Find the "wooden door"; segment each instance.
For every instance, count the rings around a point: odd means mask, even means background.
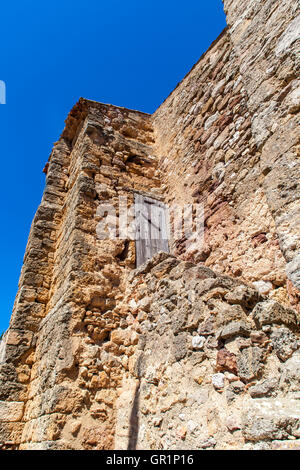
[[[167,217],[167,213],[166,206],[161,202],[152,198],[140,195],[141,194],[135,194],[135,213],[136,235],[136,266],[138,267],[159,251],[169,252]]]

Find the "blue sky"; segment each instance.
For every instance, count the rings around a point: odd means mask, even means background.
[[[16,291],[24,253],[32,219],[41,199],[45,179],[42,170],[54,143],[62,132],[67,114],[80,96],[91,99],[152,113],[162,102],[226,26],[222,0],[150,0],[84,0],[53,0],[49,2],[34,0],[18,0],[14,2],[2,2],[0,40],[1,48],[0,79],[6,83],[6,105],[0,104],[0,152],[2,159],[0,190],[0,199],[2,206],[0,241],[2,264],[0,272],[0,333],[7,328]]]

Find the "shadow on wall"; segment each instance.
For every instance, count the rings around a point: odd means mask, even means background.
[[[140,356],[137,361],[136,365],[137,375],[139,379],[135,390],[134,397],[131,410],[129,424],[129,434],[128,445],[127,450],[136,450],[137,446],[139,429],[139,413],[140,391],[140,387],[141,383],[140,379],[141,375],[141,368],[142,356]]]
[[[137,446],[139,427],[139,412],[140,390],[140,381],[139,381],[136,387],[133,403],[131,412],[130,416],[129,427],[130,425],[129,434],[129,438],[127,450],[136,450]]]

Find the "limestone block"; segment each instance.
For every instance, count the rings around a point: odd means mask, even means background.
[[[260,326],[270,324],[283,324],[293,326],[297,326],[299,323],[299,319],[297,314],[294,310],[286,308],[280,304],[273,300],[266,300],[268,301],[258,303],[253,311],[253,318],[256,323]]]
[[[286,439],[298,429],[300,422],[300,402],[297,400],[282,398],[280,399],[258,399],[249,402],[249,408],[242,414],[242,431],[245,438],[251,441],[258,441],[268,439]]]
[[[21,420],[23,415],[24,403],[22,402],[10,402],[0,401],[0,421],[9,422],[16,422]]]

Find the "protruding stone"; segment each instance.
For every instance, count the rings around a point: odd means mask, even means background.
[[[227,339],[232,337],[235,336],[249,336],[250,334],[250,328],[245,322],[239,321],[241,322],[232,322],[225,326],[221,331],[219,335],[219,338],[223,339]]]
[[[217,373],[212,376],[212,382],[213,386],[217,389],[223,389],[225,384],[225,375],[222,373]]]
[[[202,336],[193,336],[192,339],[192,347],[197,350],[199,349],[203,349],[204,345],[206,341],[206,338]]]
[[[253,318],[259,327],[263,325],[274,324],[284,324],[288,326],[295,326],[299,325],[299,318],[297,314],[294,310],[287,308],[277,302],[273,300],[269,300],[257,304],[253,312]]]

